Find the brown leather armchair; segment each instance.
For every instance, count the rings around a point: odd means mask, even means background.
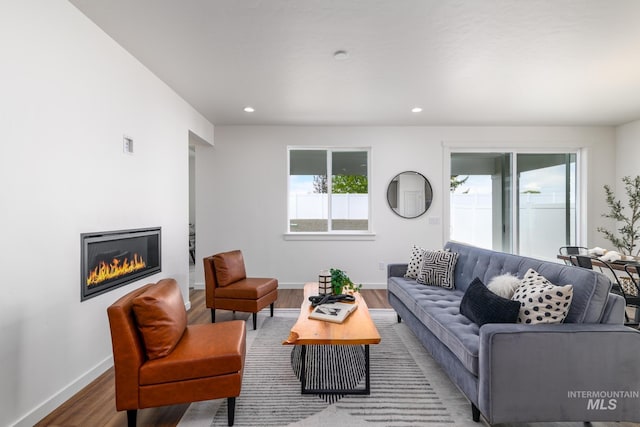
[[[234,421],[235,399],[240,394],[246,349],[246,323],[239,320],[217,324],[187,325],[187,317],[181,292],[174,279],[164,279],[155,284],[148,284],[125,295],[107,308],[111,332],[115,373],[116,407],[118,411],[127,410],[128,426],[135,427],[138,409],[224,398],[228,400],[228,422],[231,427]]]
[[[206,306],[211,309],[212,322],[215,323],[215,310],[220,309],[253,313],[253,328],[255,331],[257,324],[257,313],[270,304],[270,314],[273,318],[274,303],[277,299],[278,280],[274,278],[247,278],[243,256],[241,250],[235,250],[214,255],[203,259],[204,264],[206,295]]]

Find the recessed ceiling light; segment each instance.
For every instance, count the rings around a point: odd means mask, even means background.
[[[344,50],[339,50],[335,52],[334,53],[334,59],[339,60],[344,60],[348,58],[349,56],[348,52]]]
[[[252,107],[248,106],[243,109],[244,112],[251,113],[255,111],[256,110]]]
[[[415,107],[411,109],[411,112],[415,113],[419,113],[422,112],[422,108],[420,107]]]

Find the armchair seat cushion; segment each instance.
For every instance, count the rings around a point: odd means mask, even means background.
[[[246,278],[224,287],[215,288],[215,297],[225,299],[244,299],[257,300],[277,290],[278,282],[276,278]]]
[[[192,325],[188,326],[181,339],[172,352],[165,357],[148,361],[140,367],[140,385],[147,385],[159,384],[231,374],[242,371],[245,352],[245,326],[243,321],[234,320],[222,323]]]

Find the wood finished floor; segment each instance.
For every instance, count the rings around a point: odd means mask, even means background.
[[[35,426],[64,427],[88,426],[97,427],[123,427],[127,425],[126,412],[116,412],[115,403],[114,370],[111,368],[39,422]],[[188,407],[188,403],[156,408],[149,408],[138,411],[137,426],[142,427],[150,426],[157,427],[172,427],[176,426]],[[205,308],[204,295],[204,290],[192,290],[190,292],[191,309],[188,314],[189,324],[199,324],[211,322],[210,311]],[[303,291],[299,289],[278,289],[279,296],[275,304],[275,308],[299,308],[303,298]],[[363,290],[362,294],[369,308],[391,308],[387,301],[386,290]],[[215,316],[217,321],[231,320],[232,312],[218,311]],[[251,314],[245,313],[236,313],[236,318],[249,318]]]

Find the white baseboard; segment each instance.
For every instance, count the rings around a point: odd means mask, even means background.
[[[304,287],[304,283],[280,282],[279,281],[278,286],[281,289],[301,289]],[[371,289],[387,289],[387,283],[362,283],[362,290]]]
[[[75,380],[26,414],[15,422],[12,426],[19,427],[31,427],[48,415],[81,390],[113,366],[113,357],[109,356],[101,362]]]
[[[283,282],[279,282],[277,286],[281,289],[301,289],[304,287],[304,283]],[[363,284],[362,289],[387,289],[387,283],[366,283],[368,284]],[[199,290],[204,290],[205,288],[204,283],[195,283],[193,286],[194,289]]]

